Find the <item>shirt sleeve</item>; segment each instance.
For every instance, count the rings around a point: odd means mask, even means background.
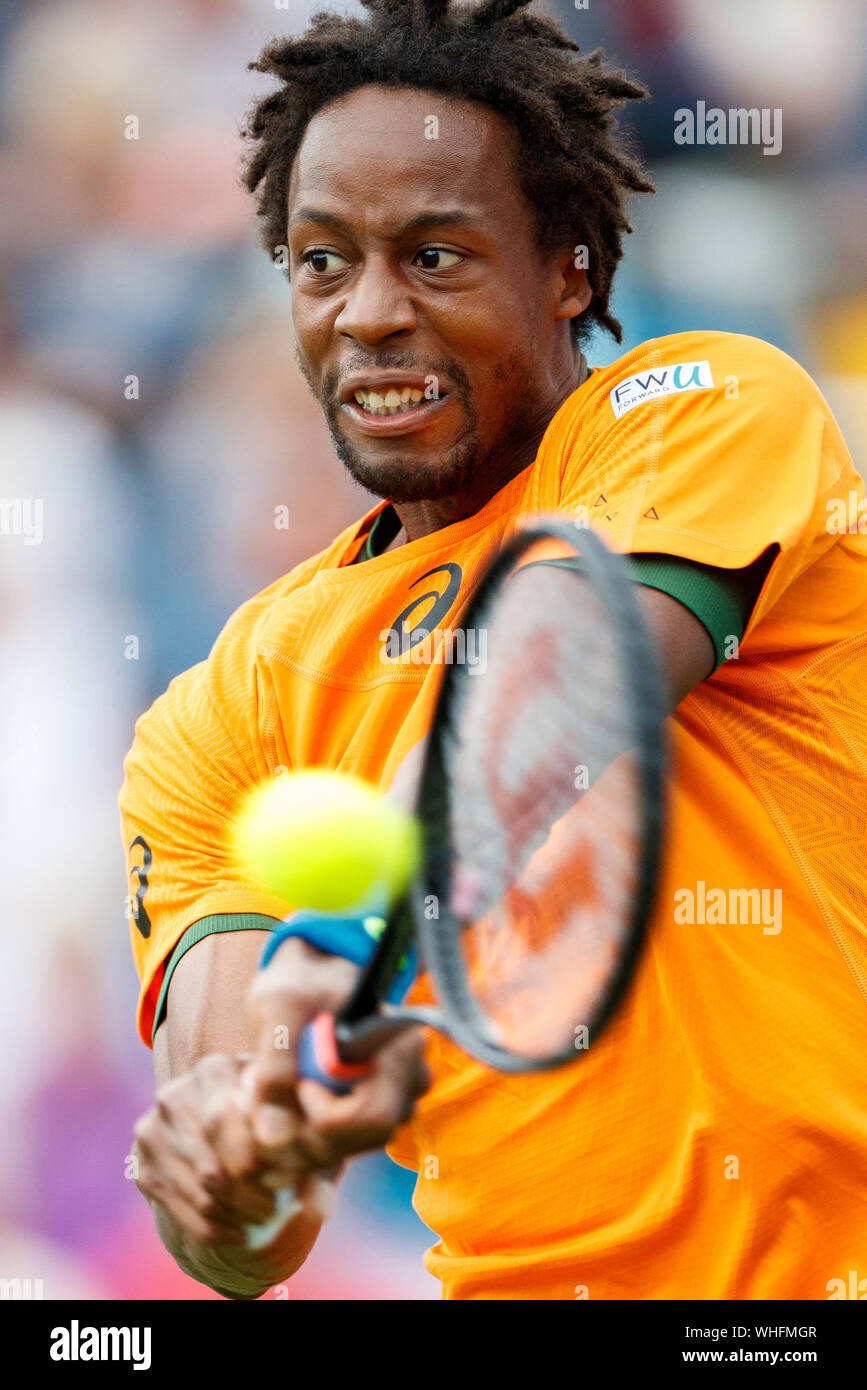
[[[278,919],[257,914],[241,913],[208,916],[197,921],[185,931],[171,953],[164,962],[151,1033],[151,1045],[160,1026],[167,1016],[167,1006],[168,992],[175,969],[187,951],[210,935],[250,930],[271,932],[279,923]]]
[[[151,1045],[154,1016],[166,959],[189,927],[207,916],[222,914],[253,914],[282,919],[286,904],[243,881],[226,842],[231,817],[248,788],[274,772],[280,760],[260,734],[260,695],[256,674],[255,647],[247,630],[251,614],[245,605],[228,625],[207,661],[180,675],[137,723],[134,742],[124,764],[125,778],[120,796],[121,821],[129,873],[128,915],[134,957],[141,984],[138,1012],[138,1030],[145,1044]]]
[[[666,593],[687,608],[703,624],[714,645],[717,668],[731,656],[733,638],[739,644],[749,622],[752,610],[772,559],[769,553],[745,568],[733,570],[704,566],[678,557],[646,553],[631,556],[634,578],[643,585]]]
[[[716,657],[715,669],[730,659],[732,638],[738,644],[747,627],[752,610],[772,559],[771,551],[743,569],[730,570],[706,566],[678,557],[648,553],[630,555],[628,561],[629,574],[637,583],[666,593],[687,608],[704,626],[713,643]],[[581,556],[552,555],[547,558],[528,562],[566,567],[582,571]]]
[[[591,524],[616,548],[627,552],[664,554],[727,570],[745,569],[774,546],[776,552],[749,621],[752,630],[793,581],[836,541],[828,526],[828,502],[859,480],[833,417],[815,383],[790,357],[761,340],[726,334],[683,334],[649,343],[611,368],[597,373],[563,405],[540,450],[546,478],[540,505],[576,515],[577,524]]]

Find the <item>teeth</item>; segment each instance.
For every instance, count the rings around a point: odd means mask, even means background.
[[[393,387],[388,389],[384,396],[375,390],[360,388],[354,392],[355,401],[372,414],[387,415],[401,412],[419,403],[423,398],[423,392],[418,389],[405,386],[399,390]]]

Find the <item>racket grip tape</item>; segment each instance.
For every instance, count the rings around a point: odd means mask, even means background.
[[[332,1014],[323,1012],[316,1016],[300,1036],[298,1054],[299,1070],[302,1077],[316,1081],[337,1095],[346,1095],[350,1093],[355,1082],[371,1074],[372,1068],[369,1063],[347,1063],[341,1059],[335,1032],[335,1020]]]

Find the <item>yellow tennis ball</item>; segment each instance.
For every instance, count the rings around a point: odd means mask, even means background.
[[[231,841],[242,874],[293,907],[329,912],[381,911],[401,893],[418,867],[421,836],[416,818],[385,798],[375,787],[353,776],[321,770],[307,770],[279,775],[255,788],[244,802],[232,828]]]

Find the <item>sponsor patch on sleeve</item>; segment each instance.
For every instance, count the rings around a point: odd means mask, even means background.
[[[710,363],[705,360],[669,365],[637,373],[619,382],[610,392],[611,403],[615,416],[619,418],[637,405],[666,395],[687,391],[712,389],[714,384]]]

